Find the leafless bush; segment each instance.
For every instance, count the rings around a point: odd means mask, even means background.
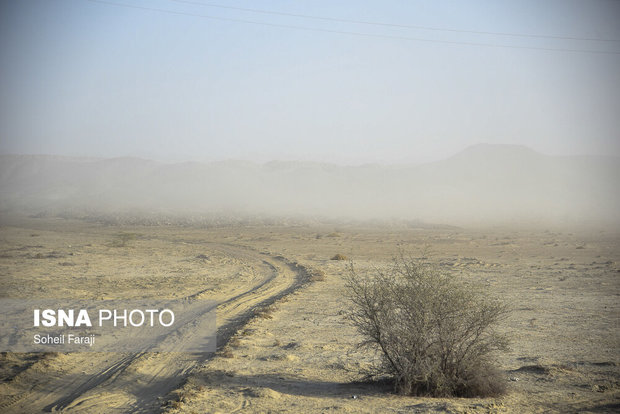
[[[125,247],[129,244],[128,243],[138,238],[139,234],[138,233],[124,232],[120,232],[116,234],[114,238],[109,245],[111,246],[109,247]]]
[[[493,364],[496,351],[506,350],[508,342],[506,337],[497,333],[494,328],[508,313],[507,307],[498,301],[487,297],[480,287],[466,283],[456,277],[439,271],[435,268],[401,256],[394,260],[392,267],[386,271],[376,271],[372,278],[364,278],[351,266],[346,290],[353,305],[348,317],[364,338],[362,345],[379,351],[380,361],[371,375],[392,377],[397,392],[409,395],[452,396],[466,397],[499,395],[504,391],[504,384]]]

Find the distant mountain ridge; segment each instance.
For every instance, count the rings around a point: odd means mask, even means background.
[[[447,222],[525,220],[596,221],[620,223],[620,193],[618,183],[620,176],[620,161],[619,157],[591,156],[554,157],[538,153],[526,147],[482,144],[471,147],[443,161],[417,165],[378,165],[344,166],[311,162],[275,161],[262,164],[243,161],[225,161],[206,163],[165,163],[136,158],[97,159],[36,155],[0,155],[0,211],[29,213],[79,211],[122,212],[126,211],[171,212],[178,214],[226,212],[236,214],[301,215],[363,219],[380,218],[420,219]]]

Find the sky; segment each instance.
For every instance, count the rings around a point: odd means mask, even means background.
[[[427,162],[446,158],[476,143],[524,145],[542,153],[554,155],[593,154],[620,154],[620,2],[609,0],[427,1],[303,0],[296,1],[190,0],[28,0],[0,2],[0,153],[39,154],[98,157],[137,157],[167,161],[206,161],[236,159],[264,162],[272,160],[308,160],[343,164]]]

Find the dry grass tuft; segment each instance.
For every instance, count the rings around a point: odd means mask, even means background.
[[[238,337],[234,337],[230,339],[227,345],[230,347],[236,348],[240,346],[241,344],[241,342],[239,338]]]
[[[255,316],[265,319],[272,319],[273,317],[273,313],[276,309],[275,305],[271,305],[269,306],[263,307],[256,310],[255,311]]]
[[[219,354],[220,357],[227,358],[234,358],[234,354],[231,349],[227,348],[224,348]]]
[[[308,270],[310,277],[310,281],[314,282],[315,281],[324,281],[325,279],[326,273],[321,269],[313,268]]]

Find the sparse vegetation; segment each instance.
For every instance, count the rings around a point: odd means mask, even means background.
[[[126,247],[130,241],[132,241],[136,239],[139,235],[138,233],[124,232],[120,232],[115,235],[113,240],[110,243],[110,247]]]
[[[227,348],[226,348],[219,352],[219,356],[223,357],[224,358],[234,358],[234,354],[231,349]]]
[[[615,411],[620,363],[614,359],[618,334],[613,309],[620,262],[620,236],[608,230],[604,233],[548,234],[530,228],[516,228],[512,248],[491,245],[504,239],[506,229],[500,226],[481,229],[417,229],[389,224],[349,226],[341,238],[326,238],[325,225],[313,227],[148,226],[130,225],[113,227],[90,222],[32,219],[2,228],[0,251],[3,291],[7,298],[46,298],[78,296],[97,300],[157,297],[227,300],[230,305],[217,307],[220,332],[216,356],[177,358],[174,353],[157,353],[123,366],[124,355],[103,353],[62,353],[50,359],[46,354],[0,353],[0,412],[43,412],[44,406],[81,393],[80,381],[69,383],[66,378],[99,378],[102,372],[115,374],[115,383],[103,382],[84,395],[113,393],[113,399],[90,400],[82,405],[95,412],[104,412],[111,401],[121,407],[137,407],[135,401],[162,401],[164,412],[231,412],[246,403],[246,411],[276,412],[285,411],[311,412],[332,407],[349,412],[515,412],[554,411],[558,412]],[[507,386],[510,396],[486,399],[390,397],[398,377],[380,369],[384,356],[379,346],[347,353],[353,342],[364,340],[346,318],[354,306],[342,296],[351,261],[330,261],[337,252],[349,256],[362,282],[376,282],[376,268],[390,273],[389,252],[399,248],[412,250],[419,267],[427,262],[465,282],[474,280],[484,287],[477,292],[492,299],[501,296],[515,303],[508,319],[495,326],[514,341],[515,352],[501,356],[499,383]],[[119,232],[140,233],[124,247],[109,247]],[[193,334],[192,323],[170,338],[182,346],[185,334]],[[254,310],[274,306],[273,319],[256,318]],[[50,390],[49,398],[38,399],[33,383]],[[187,392],[182,398],[166,384],[175,383]],[[326,272],[325,281],[311,282],[320,269]],[[377,373],[370,382],[359,373]],[[583,280],[587,280],[589,294],[584,296]],[[302,287],[282,297],[292,286]],[[388,332],[403,332],[402,324]],[[433,395],[419,386],[417,393]],[[256,287],[274,275],[273,282]],[[324,237],[318,241],[313,238],[319,231]],[[551,328],[559,335],[544,335]],[[130,386],[131,393],[116,392]],[[38,239],[29,237],[34,232],[42,234]],[[486,366],[494,366],[490,354]],[[327,391],[330,384],[343,384]],[[171,408],[176,399],[180,409]],[[126,367],[120,376],[113,373]]]
[[[498,395],[504,391],[504,383],[494,365],[493,357],[496,351],[506,350],[508,342],[506,337],[497,333],[494,328],[508,312],[507,307],[498,301],[487,298],[481,290],[433,267],[400,256],[387,271],[376,271],[372,278],[363,278],[351,265],[347,288],[347,293],[354,306],[347,316],[365,339],[361,345],[380,351],[380,363],[370,375],[391,377],[398,392],[409,395],[426,395],[438,397],[454,396],[465,397]]]
[[[227,345],[230,347],[235,348],[239,347],[241,344],[241,342],[239,338],[238,337],[234,337],[229,340]]]
[[[330,259],[333,260],[341,261],[344,260],[348,260],[348,257],[342,254],[339,253],[335,255]]]
[[[255,316],[256,316],[263,319],[272,319],[273,317],[273,313],[276,309],[274,305],[270,305],[268,306],[262,307],[255,310]]]
[[[310,277],[310,281],[314,282],[315,281],[324,281],[326,273],[322,269],[314,268],[309,268],[308,271]]]

